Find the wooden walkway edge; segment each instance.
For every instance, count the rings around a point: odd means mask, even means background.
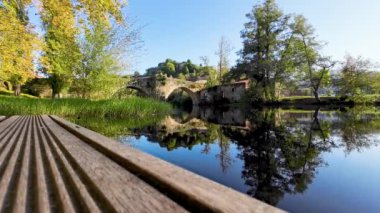
[[[74,124],[55,116],[18,116],[6,117],[0,116],[0,212],[148,212],[184,212],[189,211],[200,212],[283,212],[276,208],[174,165],[134,149],[87,129]]]

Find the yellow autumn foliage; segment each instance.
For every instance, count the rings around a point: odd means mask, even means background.
[[[5,7],[0,7],[0,75],[0,80],[5,81],[10,81],[14,84],[23,84],[30,78],[34,76],[34,66],[33,62],[34,56],[34,51],[38,49],[40,43],[37,37],[29,26],[24,24],[17,16],[16,11],[12,6],[8,5]]]

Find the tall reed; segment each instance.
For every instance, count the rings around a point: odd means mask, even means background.
[[[73,116],[80,117],[80,116],[113,119],[122,119],[126,118],[131,119],[137,119],[149,116],[154,116],[166,114],[170,113],[171,107],[169,104],[150,99],[147,99],[135,97],[126,99],[95,100],[73,99],[58,99],[54,100],[50,99],[40,99],[19,97],[3,96],[0,95],[0,115],[43,115],[43,114],[73,117]]]

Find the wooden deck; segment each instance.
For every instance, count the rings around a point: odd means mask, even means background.
[[[136,150],[94,132],[54,116],[18,116],[6,117],[0,116],[0,212],[170,212],[202,211],[215,212],[282,212],[282,211],[250,197],[149,155]]]

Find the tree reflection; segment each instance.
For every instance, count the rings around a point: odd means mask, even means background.
[[[378,144],[380,142],[378,140],[374,140],[373,134],[380,133],[380,116],[378,112],[377,108],[369,108],[357,107],[347,111],[341,112],[338,114],[340,119],[335,124],[339,130],[340,135],[342,140],[340,146],[345,149],[346,154],[356,151],[360,152],[361,150],[370,148],[370,147]]]
[[[285,193],[299,193],[305,191],[315,175],[316,169],[324,164],[320,155],[322,152],[329,151],[333,145],[327,138],[327,130],[321,124],[318,119],[318,115],[319,109],[317,109],[308,122],[299,122],[291,118],[278,122],[278,116],[276,110],[268,110],[254,113],[251,122],[256,124],[254,128],[248,130],[226,129],[225,133],[238,144],[240,151],[239,157],[244,161],[244,167],[242,174],[246,184],[251,187],[247,193],[252,196],[264,201],[270,204],[275,205],[279,202]]]
[[[319,167],[327,166],[322,157],[322,153],[329,152],[335,148],[343,148],[347,154],[353,151],[359,151],[377,144],[371,135],[380,133],[380,114],[376,110],[360,109],[353,109],[339,111],[333,110],[323,111],[318,108],[312,111],[287,110],[275,109],[253,109],[245,115],[249,125],[245,127],[237,126],[227,126],[225,121],[221,125],[208,123],[199,119],[178,124],[178,128],[174,126],[172,121],[158,125],[134,130],[135,135],[145,135],[149,141],[156,143],[170,151],[181,147],[191,149],[196,145],[202,146],[201,154],[211,154],[211,147],[219,147],[219,152],[215,155],[219,160],[220,167],[223,173],[226,173],[233,163],[234,157],[242,160],[244,164],[241,175],[249,189],[247,194],[275,206],[286,194],[304,193],[313,180]],[[236,143],[238,151],[238,156],[231,156],[231,143]]]
[[[228,169],[232,164],[233,161],[231,157],[229,152],[230,146],[230,139],[225,136],[222,131],[222,129],[220,126],[217,132],[218,132],[218,144],[220,149],[220,153],[215,156],[218,158],[219,158],[220,166],[224,174],[225,173],[226,173]]]

